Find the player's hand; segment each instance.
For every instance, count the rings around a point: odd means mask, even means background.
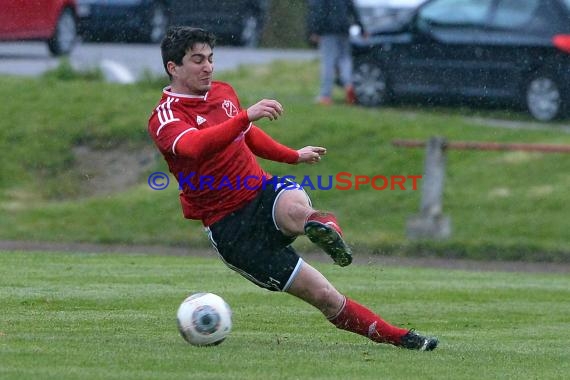
[[[297,151],[299,154],[298,163],[302,163],[313,164],[317,163],[321,160],[321,156],[324,156],[326,153],[326,148],[310,146],[305,146],[307,147],[302,148]]]
[[[247,114],[250,121],[253,122],[265,117],[271,120],[276,120],[283,112],[283,108],[281,104],[275,100],[269,99],[264,99],[253,105],[247,109]]]

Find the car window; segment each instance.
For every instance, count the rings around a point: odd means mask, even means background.
[[[479,26],[485,24],[493,0],[442,0],[431,2],[425,5],[419,12],[419,20],[420,26],[436,25],[439,26]]]
[[[501,28],[516,28],[526,24],[532,21],[535,11],[540,4],[540,0],[500,0],[497,6],[493,20],[491,22],[491,26]]]

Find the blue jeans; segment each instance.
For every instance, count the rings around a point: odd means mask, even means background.
[[[336,70],[338,67],[338,74],[341,83],[345,88],[352,85],[352,74],[353,66],[351,52],[351,48],[348,35],[335,35],[324,35],[320,36],[319,45],[319,49],[321,62],[320,85],[320,97],[331,97],[336,75]]]

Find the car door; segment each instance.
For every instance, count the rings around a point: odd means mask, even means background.
[[[493,9],[487,32],[481,42],[480,49],[481,58],[485,63],[487,79],[487,92],[494,97],[515,97],[520,91],[520,85],[529,71],[540,67],[540,61],[543,56],[542,50],[551,44],[550,24],[558,17],[548,5],[549,1],[535,0],[498,0],[496,5]]]
[[[393,88],[394,92],[406,93],[439,94],[453,95],[457,94],[468,95],[478,95],[481,91],[481,84],[486,78],[483,68],[485,64],[481,59],[483,52],[479,45],[484,36],[494,0],[434,0],[420,7],[412,25],[411,43],[395,47],[406,50],[395,54],[398,59]]]
[[[0,34],[9,38],[40,38],[50,36],[52,24],[49,24],[53,21],[50,16],[54,13],[52,9],[57,7],[57,2],[53,0],[39,1],[29,0],[13,1],[3,0],[0,5],[1,9],[0,14]]]
[[[173,0],[171,4],[173,16],[177,23],[189,25],[208,29],[215,32],[215,31],[229,27],[223,24],[229,20],[233,20],[239,16],[240,6],[245,2],[241,0],[235,0],[231,1],[225,0],[194,0],[190,2],[183,0]]]
[[[258,41],[264,21],[265,12],[269,4],[267,0],[194,0],[190,2],[183,0],[172,0],[171,5],[174,24],[190,25],[206,29],[214,33],[220,42],[225,43],[229,42],[241,44],[252,44],[249,46],[255,46]]]
[[[170,3],[170,8],[172,16],[172,23],[175,25],[186,25],[196,27],[207,28],[210,26],[206,23],[208,15],[208,12],[212,13],[212,8],[208,0],[195,0],[191,1],[181,0],[172,0]]]

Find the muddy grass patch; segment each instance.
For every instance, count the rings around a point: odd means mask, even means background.
[[[80,196],[97,196],[115,193],[125,190],[140,183],[142,175],[156,165],[157,157],[155,148],[149,145],[135,148],[123,146],[107,149],[95,149],[86,145],[81,145],[73,148],[74,162],[73,172],[79,176],[78,188]]]

